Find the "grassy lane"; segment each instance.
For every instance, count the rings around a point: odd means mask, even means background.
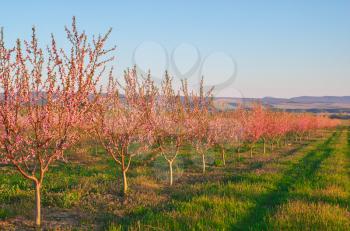
[[[318,141],[303,147],[288,155],[282,155],[274,160],[266,163],[255,168],[236,174],[229,172],[229,176],[223,180],[203,182],[194,182],[193,184],[175,187],[171,195],[171,202],[160,207],[146,208],[142,208],[129,214],[122,219],[115,221],[116,225],[111,225],[109,230],[117,230],[121,228],[149,230],[240,230],[245,230],[256,227],[258,229],[263,226],[267,227],[266,223],[259,226],[259,222],[265,218],[270,212],[276,209],[287,200],[290,189],[300,181],[300,179],[312,177],[320,166],[332,153],[331,145],[339,140],[340,132],[338,131],[325,141]]]
[[[335,139],[327,145],[323,146],[318,152],[314,154],[314,158],[318,158],[317,162],[310,163],[303,169],[298,169],[305,173],[299,173],[299,177],[294,182],[292,186],[286,195],[286,200],[278,206],[277,211],[269,211],[269,214],[259,223],[249,228],[256,230],[346,230],[350,230],[350,212],[349,208],[350,204],[350,181],[349,172],[350,156],[349,152],[350,148],[349,137],[350,137],[349,130],[343,130],[338,139]],[[310,174],[311,169],[313,169],[312,174]]]
[[[131,190],[126,200],[119,195],[119,172],[114,163],[99,149],[94,149],[90,157],[92,162],[85,164],[80,160],[64,165],[58,165],[52,168],[47,176],[43,190],[44,219],[54,230],[57,224],[63,230],[92,230],[96,229],[109,230],[250,230],[296,228],[287,224],[295,223],[293,215],[298,213],[289,210],[294,208],[307,209],[314,208],[314,213],[328,209],[328,213],[343,218],[349,201],[349,172],[350,147],[349,132],[330,131],[327,140],[318,139],[287,147],[265,155],[260,154],[260,149],[256,151],[254,158],[250,158],[248,153],[243,153],[240,161],[234,161],[231,150],[227,152],[227,166],[223,167],[215,162],[220,156],[216,150],[208,151],[209,170],[204,177],[200,172],[200,163],[188,153],[192,152],[189,146],[179,158],[178,163],[183,171],[172,188],[167,186],[162,176],[166,175],[166,169],[158,168],[163,166],[158,160],[149,162],[142,159],[136,161],[130,174]],[[8,231],[17,226],[27,230],[31,229],[29,221],[32,221],[33,191],[31,183],[25,180],[10,168],[2,168],[0,172],[0,226],[5,224]],[[339,223],[338,230],[346,226],[346,222],[331,218]],[[309,224],[305,221],[301,221],[298,227],[305,228]],[[319,203],[327,203],[327,207],[321,207]],[[294,207],[294,201],[302,205]],[[320,225],[320,229],[330,226]],[[312,204],[308,208],[305,202]],[[84,154],[89,150],[82,149]],[[335,170],[333,166],[341,166]]]
[[[294,189],[297,185],[314,176],[317,170],[320,166],[332,153],[331,144],[337,141],[339,137],[339,131],[327,140],[316,148],[307,152],[298,162],[294,163],[284,172],[282,177],[277,181],[274,189],[261,197],[258,201],[256,205],[249,214],[249,215],[237,224],[236,224],[231,228],[238,228],[244,230],[250,229],[259,230],[266,228],[266,224],[264,221],[265,216],[269,213],[273,212],[277,207],[285,202],[289,197],[290,191]]]

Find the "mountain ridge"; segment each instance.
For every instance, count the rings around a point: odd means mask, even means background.
[[[248,98],[226,97],[214,97],[214,102],[218,105],[220,105],[225,108],[235,108],[238,104],[242,104],[249,107],[252,103],[259,102],[268,107],[290,111],[320,112],[339,113],[350,113],[350,96],[300,96],[288,98],[284,98],[272,97],[269,96],[261,98]]]

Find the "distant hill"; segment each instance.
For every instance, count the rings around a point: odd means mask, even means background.
[[[261,99],[262,102],[270,104],[287,103],[341,103],[350,104],[350,96],[339,96],[341,97],[335,96],[324,96],[320,97],[312,96],[302,96],[298,97],[295,97],[287,99],[283,98],[265,97]]]
[[[307,96],[302,96],[298,97],[295,97],[288,100],[301,103],[345,103],[350,104],[350,96],[344,96],[340,97],[336,96],[325,96],[321,97]]]
[[[259,102],[266,106],[271,108],[284,110],[289,111],[296,111],[317,112],[340,113],[350,113],[350,96],[324,96],[320,97],[314,96],[299,96],[301,97],[285,98],[276,98],[272,97],[256,98],[240,98],[218,97],[213,100],[215,104],[222,108],[231,109],[235,108],[238,104],[242,104],[246,107],[250,107],[254,102]]]
[[[265,106],[273,109],[280,110],[290,111],[295,112],[307,112],[322,113],[322,112],[335,114],[344,113],[350,116],[350,96],[323,96],[319,97],[315,96],[299,96],[301,97],[285,98],[266,97],[262,98],[246,98],[224,97],[214,97],[214,103],[216,107],[224,110],[237,108],[238,104],[248,108],[254,103],[260,102]],[[0,102],[4,97],[3,93],[0,93]],[[45,98],[45,94],[43,92],[43,98]],[[121,99],[125,96],[120,95]],[[45,103],[45,100],[40,102],[41,103]],[[94,96],[91,94],[90,98]]]

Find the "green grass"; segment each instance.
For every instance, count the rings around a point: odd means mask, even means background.
[[[268,216],[268,224],[275,229],[299,230],[304,228],[311,227],[315,230],[350,230],[350,213],[349,208],[350,202],[349,200],[350,196],[349,159],[349,131],[341,134],[337,142],[333,142],[329,151],[328,158],[321,162],[312,175],[303,179],[290,191],[288,201],[280,205],[275,213]]]
[[[310,141],[279,149],[265,155],[262,154],[262,143],[257,144],[256,152],[253,159],[249,158],[248,148],[243,148],[244,152],[239,160],[235,149],[228,149],[226,167],[222,166],[219,150],[208,150],[207,158],[209,165],[207,174],[202,177],[200,159],[189,146],[185,146],[175,164],[175,185],[171,188],[167,186],[167,165],[161,156],[147,155],[133,162],[129,175],[130,194],[124,199],[120,194],[121,184],[119,167],[100,149],[91,149],[82,164],[79,160],[68,164],[58,164],[51,168],[45,179],[43,191],[44,220],[51,224],[69,223],[61,226],[65,229],[88,230],[94,229],[107,230],[350,230],[350,129],[341,128],[331,132],[326,140],[318,138]],[[29,220],[33,218],[34,196],[33,185],[8,167],[0,169],[0,219],[10,225],[13,219]],[[68,214],[66,218],[60,218],[61,214]],[[26,229],[25,222],[18,224]]]

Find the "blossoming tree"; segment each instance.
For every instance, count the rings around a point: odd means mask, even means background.
[[[127,174],[134,156],[138,155],[147,150],[152,142],[153,125],[151,122],[151,115],[153,112],[157,91],[149,74],[144,80],[138,76],[136,72],[136,66],[132,69],[128,69],[124,74],[124,82],[123,84],[114,79],[111,72],[106,94],[100,94],[98,102],[95,106],[95,113],[91,115],[92,123],[92,129],[103,146],[106,151],[121,168],[123,180],[123,192],[124,196],[128,192]]]
[[[238,143],[239,137],[239,131],[240,127],[238,121],[234,118],[232,113],[228,112],[219,112],[210,120],[209,127],[210,137],[211,135],[213,144],[217,146],[220,150],[221,154],[222,162],[225,167],[226,164],[226,146],[229,145],[234,145]]]
[[[242,115],[246,118],[241,119],[244,125],[243,125],[245,129],[245,140],[249,142],[250,148],[250,152],[251,158],[253,155],[253,150],[256,143],[261,139],[265,132],[266,127],[265,124],[265,113],[261,105],[257,104],[253,106],[252,110],[244,115]]]
[[[41,226],[41,190],[45,173],[49,170],[49,166],[57,160],[63,158],[64,151],[79,139],[78,125],[90,108],[92,101],[89,96],[94,93],[98,78],[102,75],[105,65],[109,58],[105,58],[109,50],[105,50],[104,46],[110,32],[103,36],[99,36],[89,44],[86,33],[78,33],[74,17],[71,30],[66,29],[68,39],[71,45],[70,54],[58,48],[53,35],[51,43],[46,52],[39,47],[34,27],[31,41],[22,43],[19,39],[15,48],[6,48],[2,35],[0,41],[0,88],[2,92],[0,102],[0,161],[15,167],[22,176],[34,183],[35,187],[36,209],[36,225]]]
[[[200,83],[200,84],[199,92],[197,93],[193,91],[190,93],[188,89],[187,82],[185,81],[182,82],[182,91],[183,91],[186,110],[187,124],[186,122],[187,135],[188,139],[192,144],[197,152],[202,158],[202,171],[204,175],[206,168],[206,152],[213,144],[213,133],[210,132],[210,124],[212,104],[212,89],[206,92],[204,91],[203,78]]]
[[[169,166],[169,184],[173,186],[173,165],[179,153],[182,146],[186,140],[186,119],[184,107],[183,103],[180,96],[179,92],[175,92],[172,83],[172,79],[166,71],[165,77],[162,83],[156,109],[156,113],[154,115],[154,139],[156,144],[159,148],[161,154],[167,162]]]

